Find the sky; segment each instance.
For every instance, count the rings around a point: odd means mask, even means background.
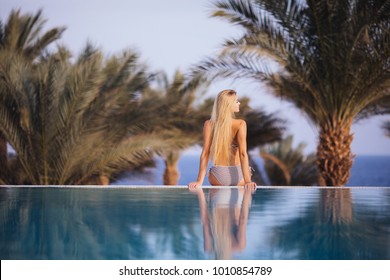
[[[129,48],[137,51],[141,55],[141,60],[147,63],[152,70],[164,70],[171,78],[175,70],[186,71],[205,58],[216,54],[225,40],[239,36],[241,32],[239,28],[219,19],[210,17],[213,1],[207,0],[81,0],[0,0],[0,17],[3,23],[7,20],[9,14],[12,9],[20,9],[22,13],[35,13],[41,8],[43,12],[43,17],[47,19],[45,30],[55,27],[64,26],[66,30],[59,42],[72,50],[75,55],[81,52],[83,48],[89,42],[100,48],[107,54],[118,54],[122,51]],[[215,97],[221,89],[232,88],[238,92],[239,97],[246,96],[250,98],[252,107],[262,109],[269,113],[275,113],[280,117],[287,120],[287,128],[286,135],[291,134],[294,138],[294,147],[302,142],[306,143],[305,153],[315,152],[317,144],[317,128],[310,124],[306,117],[291,104],[272,97],[267,89],[261,85],[252,83],[246,80],[221,80],[212,84],[205,96]],[[353,125],[352,130],[354,137],[351,148],[353,153],[359,155],[390,155],[390,138],[386,138],[381,127],[382,121],[389,120],[390,116],[379,116],[365,120]]]

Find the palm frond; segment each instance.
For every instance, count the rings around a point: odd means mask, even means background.
[[[153,155],[161,149],[175,146],[172,137],[163,132],[172,128],[156,113],[162,106],[151,99],[140,99],[138,94],[147,89],[152,76],[145,66],[139,62],[139,55],[129,50],[119,57],[114,56],[104,61],[101,51],[87,47],[75,63],[71,63],[68,56],[53,54],[38,63],[32,64],[21,56],[16,59],[4,51],[0,53],[5,59],[0,62],[0,97],[2,101],[0,108],[0,129],[4,130],[6,138],[16,151],[18,160],[27,176],[27,181],[34,184],[71,184],[88,182],[92,177],[104,174],[116,173],[129,168],[135,168],[151,160]]]
[[[20,10],[12,10],[5,25],[1,25],[1,38],[0,49],[7,49],[15,51],[23,55],[28,59],[32,61],[41,54],[44,49],[53,42],[59,39],[66,28],[60,27],[51,29],[43,33],[43,28],[46,21],[42,16],[42,11],[40,10],[34,14],[21,14]]]
[[[201,75],[205,75],[211,80],[222,77],[232,77],[236,79],[243,78],[253,79],[257,81],[266,81],[269,77],[272,72],[271,70],[265,61],[259,61],[254,55],[248,56],[241,56],[240,53],[229,53],[229,55],[224,55],[220,57],[216,58],[211,57],[205,60],[198,66],[193,70],[194,76]]]
[[[335,116],[340,120],[354,118],[363,110],[383,97],[389,78],[389,55],[390,51],[389,18],[384,16],[388,10],[388,1],[380,1],[375,3],[360,1],[336,1],[332,2],[322,1],[241,1],[227,0],[215,2],[215,16],[242,27],[245,32],[240,38],[227,40],[219,57],[207,59],[199,64],[195,73],[212,73],[212,77],[250,78],[267,83],[279,89],[274,92],[279,96],[283,96],[294,103],[305,112],[314,123],[331,122]],[[283,71],[277,68],[271,69],[259,65],[266,62],[265,57],[279,64]],[[290,90],[293,84],[294,90]]]
[[[244,119],[246,121],[248,129],[247,142],[248,150],[252,150],[263,145],[281,140],[284,132],[286,128],[285,125],[285,121],[276,116],[276,114],[269,114],[265,113],[265,111],[257,109],[247,109],[243,108],[239,110],[243,112],[241,112],[239,117]]]
[[[227,19],[230,23],[235,24],[241,26],[245,28],[247,32],[252,32],[256,29],[259,24],[259,18],[257,17],[257,13],[256,6],[251,3],[253,2],[242,0],[235,1],[233,0],[226,1],[219,1],[215,2],[215,10],[212,14],[213,17],[219,17],[225,19]]]
[[[289,136],[281,141],[267,146],[267,147],[262,148],[260,153],[264,160],[264,167],[272,186],[273,185],[310,186],[316,184],[317,180],[316,162],[316,158],[314,154],[304,155],[304,149],[307,144],[301,143],[295,148],[292,147],[293,137]]]

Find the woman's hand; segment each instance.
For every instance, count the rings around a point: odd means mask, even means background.
[[[195,190],[201,187],[202,186],[202,182],[196,181],[197,182],[192,182],[188,184],[188,187],[190,191],[193,190]]]
[[[253,192],[256,190],[257,186],[255,182],[247,182],[249,183],[245,183],[244,188],[247,190],[251,190]]]

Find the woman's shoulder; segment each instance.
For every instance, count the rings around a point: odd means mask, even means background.
[[[204,124],[205,128],[207,126],[211,126],[211,123],[212,125],[211,119],[209,119],[205,121]]]
[[[235,135],[237,135],[238,131],[242,130],[242,129],[246,130],[246,122],[244,120],[240,119],[234,119],[233,121],[232,128],[234,132]]]
[[[233,125],[235,126],[239,126],[246,125],[246,124],[245,120],[241,119],[234,119],[233,121]]]
[[[204,123],[203,129],[206,130],[211,130],[212,125],[212,121],[209,119],[210,120],[206,120]]]

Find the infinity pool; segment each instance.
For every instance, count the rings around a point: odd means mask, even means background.
[[[89,187],[83,188],[61,187],[0,187],[0,259],[118,259],[297,259],[390,259],[390,188],[344,188],[340,189],[320,188],[260,188],[254,193],[235,188],[210,188],[194,192],[178,187],[131,188],[119,187]]]

